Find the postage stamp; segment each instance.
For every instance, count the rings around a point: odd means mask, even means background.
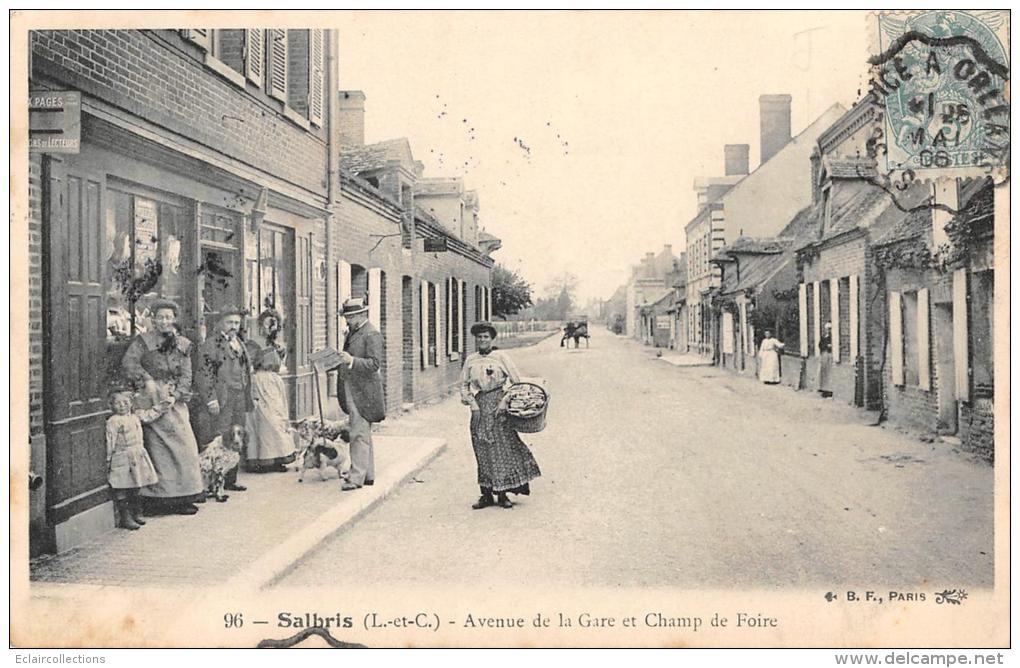
[[[1007,172],[1010,140],[1008,85],[1009,81],[1007,38],[1008,20],[1005,11],[968,12],[939,10],[910,13],[878,13],[871,16],[877,25],[872,25],[871,90],[883,103],[885,156],[888,170],[912,170],[916,174],[932,170],[927,176],[936,177],[939,171],[953,170],[955,176],[975,176],[992,175],[999,182]]]

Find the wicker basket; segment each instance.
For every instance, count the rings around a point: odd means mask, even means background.
[[[516,385],[530,385],[541,390],[545,400],[541,412],[535,415],[528,417],[521,417],[508,412],[506,414],[507,423],[516,431],[520,433],[536,433],[544,430],[549,403],[549,395],[543,387],[534,383],[526,382],[521,382]]]

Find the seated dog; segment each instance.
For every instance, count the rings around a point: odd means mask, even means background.
[[[349,473],[351,462],[349,448],[349,427],[347,423],[327,422],[323,424],[316,418],[307,418],[299,423],[296,430],[300,443],[298,459],[300,463],[298,482],[303,482],[304,472],[309,469],[318,469],[321,480],[325,480],[326,468],[331,467],[336,469],[339,477],[343,478]]]
[[[230,496],[223,492],[225,484],[225,475],[239,463],[240,453],[246,442],[247,434],[244,428],[239,425],[232,425],[229,443],[223,444],[223,436],[217,436],[202,452],[200,456],[200,466],[203,477],[206,496],[215,498],[217,502],[226,502]]]

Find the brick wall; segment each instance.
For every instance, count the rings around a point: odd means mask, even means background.
[[[983,399],[962,403],[960,414],[960,426],[959,435],[962,441],[964,450],[980,456],[990,463],[994,463],[994,403],[992,399]]]
[[[309,132],[283,117],[282,104],[269,98],[250,82],[245,90],[205,66],[203,52],[172,30],[53,30],[31,32],[33,79],[46,79],[51,85],[75,89],[136,115],[177,134],[322,196],[326,193],[325,173],[326,155],[325,136],[320,129]]]

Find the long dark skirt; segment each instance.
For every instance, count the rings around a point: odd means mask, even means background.
[[[479,486],[497,492],[515,491],[541,475],[539,467],[531,452],[516,432],[504,420],[497,417],[496,412],[503,393],[500,389],[475,395],[480,411],[472,411],[470,430],[477,464]]]

